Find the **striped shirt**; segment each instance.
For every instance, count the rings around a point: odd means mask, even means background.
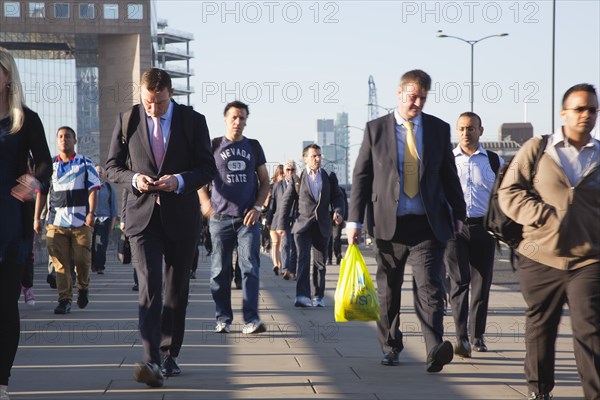
[[[74,154],[69,160],[65,162],[61,161],[59,156],[55,157],[53,164],[53,173],[51,183],[51,190],[49,198],[49,210],[47,219],[47,223],[52,225],[70,228],[83,226],[89,209],[88,195],[90,191],[100,188],[101,184],[95,167],[91,160],[81,155]]]

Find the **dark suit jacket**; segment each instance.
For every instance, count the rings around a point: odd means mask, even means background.
[[[367,123],[363,140],[354,169],[350,207],[348,221],[360,222],[364,220],[365,209],[368,214],[367,228],[370,235],[383,240],[391,240],[396,229],[396,212],[401,189],[399,173],[394,114],[392,113]],[[438,241],[444,242],[453,237],[454,220],[464,220],[466,216],[466,208],[450,143],[450,126],[445,122],[433,116],[422,113],[423,133],[423,152],[419,188],[429,223]]]
[[[295,202],[298,202],[297,218],[292,228],[292,234],[305,232],[313,223],[317,222],[322,236],[328,238],[331,236],[332,228],[332,220],[330,210],[330,206],[341,215],[343,215],[343,200],[339,194],[340,192],[336,184],[330,184],[328,174],[321,168],[322,187],[319,199],[315,199],[312,194],[308,182],[308,175],[305,171],[300,176],[299,181],[289,185],[283,197],[279,226],[285,226],[289,224],[290,212]]]
[[[137,235],[145,229],[149,222],[155,206],[156,196],[160,196],[161,217],[163,226],[170,239],[175,240],[197,233],[200,221],[199,204],[197,189],[211,181],[216,171],[215,164],[211,149],[208,129],[204,115],[189,110],[185,110],[186,106],[174,104],[170,135],[162,165],[159,169],[155,163],[151,148],[145,111],[141,105],[137,105],[132,108],[129,130],[123,126],[123,113],[118,117],[114,130],[106,166],[107,179],[115,183],[124,184],[129,192],[125,209],[127,217],[126,232],[127,236]],[[132,186],[132,179],[135,173],[144,174],[156,179],[167,174],[181,174],[184,182],[184,192],[180,194],[163,192],[141,193]],[[187,133],[185,129],[184,117],[193,119],[192,124],[186,123],[194,129]]]
[[[283,206],[283,198],[287,188],[290,185],[286,185],[285,179],[281,179],[281,180],[274,184],[271,191],[271,195],[269,203],[269,209],[268,211],[267,222],[269,226],[270,224],[271,230],[283,230],[285,229],[284,225],[278,225],[283,222],[281,219],[281,214]]]

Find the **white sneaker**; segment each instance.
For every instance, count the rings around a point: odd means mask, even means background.
[[[8,397],[8,392],[4,389],[0,389],[0,400],[10,400],[9,395]]]
[[[232,325],[225,322],[217,322],[215,329],[215,333],[230,333],[231,326]]]
[[[325,307],[325,303],[323,297],[314,297],[312,303],[313,307]]]
[[[262,333],[266,331],[266,326],[259,320],[254,320],[253,322],[247,323],[243,326],[242,333],[245,334],[255,334]]]
[[[297,296],[295,299],[294,307],[300,307],[305,308],[314,306],[310,298],[305,296]]]

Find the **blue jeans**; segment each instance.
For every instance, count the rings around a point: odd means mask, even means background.
[[[216,318],[218,322],[232,323],[233,317],[231,302],[232,260],[232,255],[234,248],[237,243],[240,270],[242,274],[243,304],[242,305],[244,322],[248,323],[258,319],[259,272],[260,264],[260,225],[247,226],[243,225],[243,217],[234,217],[216,214],[210,218],[210,232],[213,244],[213,251],[211,259],[211,272],[210,287],[212,296],[216,306]]]

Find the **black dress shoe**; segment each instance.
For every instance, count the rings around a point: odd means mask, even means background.
[[[451,362],[453,358],[453,349],[452,344],[448,341],[444,341],[433,348],[430,352],[427,358],[427,372],[438,372],[442,370],[443,366]]]
[[[479,352],[487,352],[488,350],[483,337],[475,338],[475,339],[473,343],[473,347],[474,351]]]
[[[395,366],[399,365],[399,355],[400,351],[396,350],[392,350],[384,355],[383,360],[382,358],[381,363],[382,365],[391,366]]]
[[[467,338],[459,338],[458,340],[457,338],[457,343],[454,349],[455,354],[465,358],[471,358],[471,346]]]
[[[169,357],[165,357],[162,363],[161,367],[161,371],[163,375],[169,377],[179,375],[181,374],[181,370],[179,366],[178,366],[176,362],[176,358],[175,358],[168,356]]]

